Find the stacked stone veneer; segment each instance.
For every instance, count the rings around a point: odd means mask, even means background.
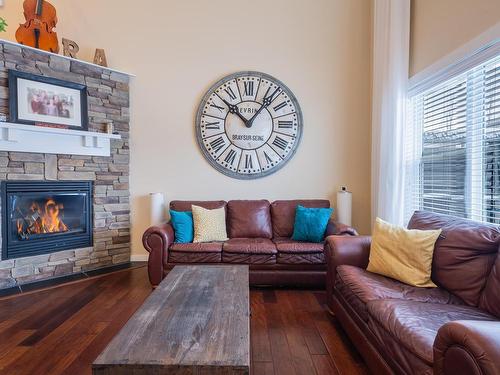
[[[0,42],[0,114],[8,114],[8,70],[13,69],[84,84],[88,86],[89,131],[105,132],[106,123],[112,123],[115,129],[121,136],[122,140],[111,140],[111,155],[107,157],[10,152],[0,151],[0,180],[94,180],[94,189],[93,208],[94,212],[93,247],[63,251],[45,255],[16,259],[0,260],[0,289],[35,281],[130,261],[129,150],[129,77],[103,68],[10,44]]]

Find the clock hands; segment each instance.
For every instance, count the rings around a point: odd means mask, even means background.
[[[253,116],[247,122],[246,126],[250,128],[252,126],[253,122],[263,109],[268,107],[272,102],[274,100],[274,96],[280,89],[278,86],[275,91],[270,95],[269,96],[267,95],[270,89],[270,87],[269,87],[266,92],[264,96],[263,103],[261,106]]]
[[[263,99],[263,102],[261,106],[250,119],[247,119],[241,114],[237,105],[229,103],[229,102],[222,98],[220,98],[226,105],[228,108],[230,113],[237,115],[243,122],[247,128],[251,128],[255,119],[260,113],[263,109],[268,107],[273,101],[275,97],[275,94],[279,92],[281,88],[277,87],[276,89],[272,94],[268,95],[271,87],[268,87]]]
[[[243,121],[246,127],[249,127],[248,120],[239,112],[239,110],[238,106],[230,103],[225,100],[226,99],[221,98],[223,102],[227,105],[230,113],[235,114]]]
[[[249,121],[248,119],[247,127],[249,127],[250,128],[253,124],[254,119],[255,119],[264,108],[268,106],[268,105],[264,104],[266,103],[266,99],[264,99],[264,103],[262,105],[252,117]]]

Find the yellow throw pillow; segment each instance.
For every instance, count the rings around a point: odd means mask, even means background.
[[[226,222],[225,207],[210,210],[198,206],[192,205],[192,209],[194,230],[194,237],[193,242],[196,243],[202,242],[225,241],[227,240]]]
[[[410,230],[400,227],[392,225],[378,218],[377,217],[373,232],[369,260],[368,271],[390,277],[410,285],[418,287],[436,287],[431,278],[431,271],[434,247],[436,241],[441,234],[441,230]]]

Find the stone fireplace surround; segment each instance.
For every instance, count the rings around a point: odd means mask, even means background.
[[[106,68],[21,46],[14,43],[0,40],[0,114],[8,115],[8,69],[14,69],[31,73],[86,84],[88,89],[89,131],[105,133],[106,123],[111,123],[122,139],[111,139],[111,156],[100,156],[0,151],[0,180],[16,181],[49,181],[82,180],[94,182],[93,201],[93,247],[66,250],[38,256],[4,260],[0,259],[0,289],[37,281],[114,265],[130,261],[129,148],[129,75]]]

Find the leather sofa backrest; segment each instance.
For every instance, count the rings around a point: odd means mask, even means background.
[[[331,203],[327,200],[321,200],[282,200],[274,201],[271,205],[271,212],[273,231],[273,238],[288,238],[292,236],[294,227],[296,208],[298,204],[308,208],[329,208]]]
[[[227,209],[227,228],[229,238],[272,238],[272,231],[270,207],[269,201],[265,200],[233,200],[228,202]]]
[[[493,225],[425,211],[416,211],[410,220],[407,228],[424,230],[433,229],[442,229],[442,233],[436,244],[433,258],[432,271],[432,281],[459,297],[466,303],[472,306],[478,306],[481,295],[496,259],[500,242],[500,227]]]
[[[206,209],[214,209],[222,207],[226,207],[227,203],[226,201],[187,201],[175,200],[170,202],[170,209],[177,211],[192,211],[191,206],[194,205],[202,207]]]
[[[482,294],[479,305],[481,309],[485,310],[499,318],[500,318],[500,246],[499,248],[499,252]]]

